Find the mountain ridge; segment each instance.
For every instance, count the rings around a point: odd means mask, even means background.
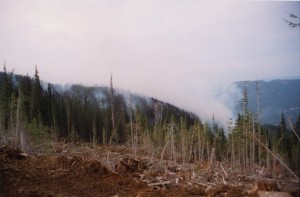
[[[264,124],[278,125],[280,121],[281,116],[282,112],[286,117],[290,117],[292,122],[297,120],[300,110],[300,79],[276,79],[268,81],[264,80],[254,81],[240,81],[234,82],[231,88],[235,88],[234,85],[241,93],[246,89],[248,96],[248,106],[250,111],[257,113],[258,111],[258,98],[259,100],[260,106],[261,122]],[[237,101],[233,109],[236,115],[241,111],[241,106]]]

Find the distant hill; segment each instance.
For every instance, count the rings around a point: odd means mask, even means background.
[[[249,109],[253,112],[257,112],[257,98],[256,83],[258,83],[258,88],[260,100],[261,118],[261,122],[264,124],[278,125],[281,117],[281,112],[287,117],[291,117],[292,122],[295,122],[300,112],[300,79],[277,79],[279,80],[263,81],[245,81],[235,82],[232,87],[237,88],[242,93],[243,89],[246,88],[248,95],[248,105]],[[241,111],[241,106],[239,102],[236,102],[234,109],[236,114]]]
[[[133,110],[137,109],[146,117],[149,124],[153,126],[154,120],[155,111],[158,106],[160,110],[159,113],[163,122],[171,121],[172,117],[175,121],[179,122],[180,118],[186,118],[187,123],[191,124],[195,122],[195,120],[199,120],[199,117],[193,113],[180,108],[172,104],[156,99],[156,98],[144,96],[137,93],[131,93],[125,90],[117,88],[114,88],[115,94],[115,100],[116,110],[124,110],[126,115],[127,120],[129,118],[129,114],[130,106]],[[93,106],[97,106],[101,110],[105,109],[110,107],[110,87],[106,86],[86,86],[79,84],[64,85],[54,84],[49,84],[54,92],[54,93],[79,99],[81,102],[85,102],[87,99]],[[13,74],[12,80],[13,78],[14,87],[16,88],[18,83],[26,76],[15,74]],[[47,82],[41,81],[41,84],[45,92],[47,90],[48,84]],[[0,91],[3,82],[4,72],[0,72]],[[124,107],[124,109],[120,109]]]

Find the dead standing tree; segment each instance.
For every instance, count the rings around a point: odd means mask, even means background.
[[[112,76],[111,74],[110,83],[110,97],[111,107],[111,111],[112,127],[112,133],[109,140],[109,144],[111,144],[117,142],[117,133],[115,127],[115,119],[114,102],[114,96],[113,81]]]

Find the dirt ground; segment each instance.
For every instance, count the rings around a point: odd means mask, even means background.
[[[183,171],[179,171],[170,173],[155,171],[145,164],[141,165],[140,161],[135,159],[121,159],[120,162],[111,169],[107,165],[109,158],[107,153],[106,158],[106,162],[93,154],[89,153],[83,151],[79,154],[72,153],[71,149],[64,151],[63,150],[45,154],[24,154],[20,150],[11,148],[5,146],[0,148],[0,196],[102,196],[121,197],[125,196],[140,197],[151,197],[168,196],[172,197],[205,196],[227,196],[231,197],[244,196],[258,196],[258,187],[265,187],[269,190],[279,191],[278,187],[272,188],[265,183],[260,184],[245,180],[243,184],[238,185],[228,184],[197,184],[185,176]],[[299,183],[296,183],[288,188],[289,185],[283,190],[294,196],[299,196]],[[174,182],[170,179],[162,179],[164,176],[169,177],[173,176],[178,178]],[[121,152],[119,155],[125,154],[126,151],[114,148],[114,151]],[[155,184],[157,182],[165,182],[165,184]],[[149,182],[151,179],[154,184]]]

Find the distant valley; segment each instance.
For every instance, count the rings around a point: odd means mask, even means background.
[[[246,88],[248,95],[248,106],[250,111],[257,113],[258,109],[258,99],[259,99],[261,115],[260,118],[262,123],[265,124],[278,125],[280,121],[281,116],[282,112],[286,118],[291,117],[292,122],[296,122],[299,114],[300,98],[300,79],[277,79],[279,80],[263,81],[242,81],[236,82],[232,84],[231,88],[237,88],[239,92],[240,90],[241,96],[244,89]],[[237,99],[234,106],[234,113],[237,114],[241,111],[241,104]]]

